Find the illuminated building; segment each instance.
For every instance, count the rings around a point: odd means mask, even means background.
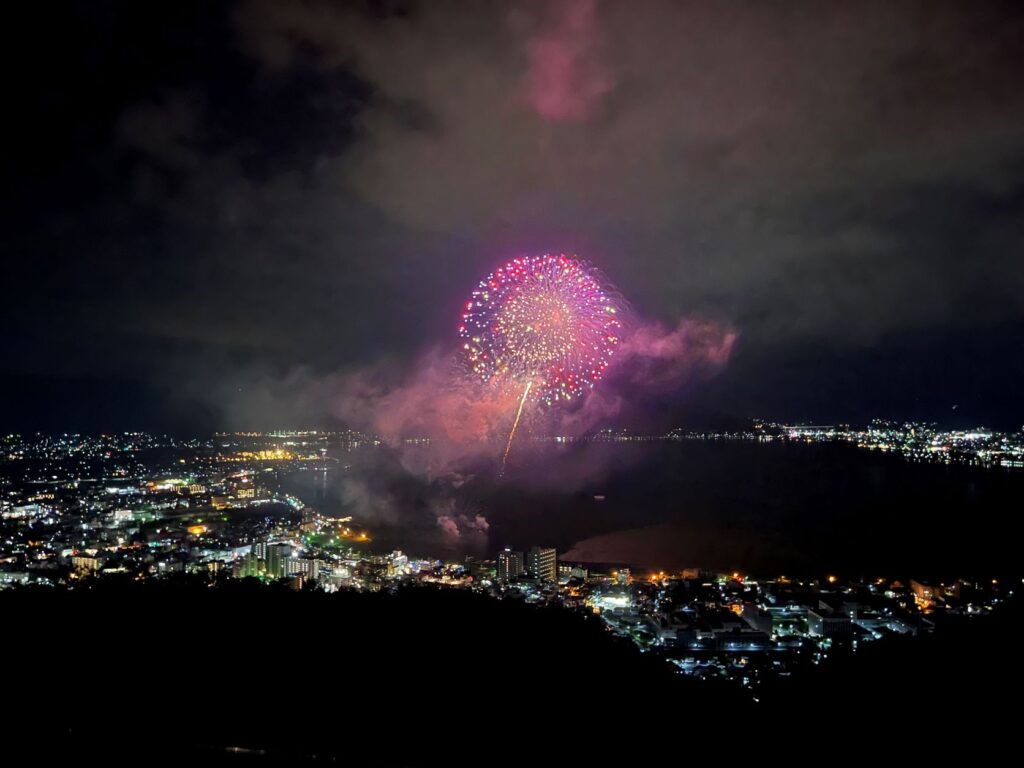
[[[269,578],[279,578],[287,575],[287,561],[291,555],[291,546],[286,544],[278,543],[276,544],[270,544],[266,546],[266,572]]]
[[[263,567],[263,561],[259,558],[252,554],[248,554],[235,561],[232,575],[236,578],[257,577],[262,573]]]
[[[831,611],[825,606],[821,606],[817,609],[807,609],[807,620],[808,634],[812,637],[824,637],[831,638],[851,636],[853,630],[851,618],[844,613]]]
[[[539,581],[553,582],[557,580],[557,554],[555,548],[545,548],[533,546],[528,554],[527,569],[530,576]]]
[[[499,581],[509,581],[517,579],[524,573],[524,560],[523,553],[518,551],[513,551],[509,548],[505,548],[505,550],[499,553],[497,560],[497,577]]]
[[[300,575],[307,580],[317,580],[319,577],[321,563],[318,559],[304,558],[289,558],[285,560],[285,575],[289,576]]]
[[[101,558],[85,555],[77,555],[72,557],[72,565],[75,570],[82,572],[98,572],[102,567],[104,562]]]

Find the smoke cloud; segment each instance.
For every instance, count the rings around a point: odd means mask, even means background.
[[[435,348],[424,354],[406,375],[396,380],[392,371],[370,368],[341,378],[332,401],[333,414],[351,426],[378,435],[396,448],[407,470],[433,478],[471,470],[482,462],[498,462],[520,395],[513,389],[486,385],[464,374],[451,354]],[[728,362],[738,336],[733,329],[708,320],[681,319],[673,329],[657,323],[639,324],[626,336],[605,377],[575,405],[547,408],[534,404],[524,412],[527,434],[580,436],[630,417],[643,410],[648,397],[680,389],[716,375]],[[451,529],[460,528],[457,519],[442,514],[438,524]],[[417,441],[422,437],[430,440],[429,451]]]
[[[568,2],[552,4],[544,27],[538,35],[527,42],[529,68],[526,77],[527,104],[542,118],[553,121],[573,121],[584,120],[594,115],[602,98],[612,88],[612,81],[598,55],[599,39],[594,0],[572,0]]]

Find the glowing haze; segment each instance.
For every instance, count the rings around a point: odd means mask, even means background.
[[[621,419],[632,422],[652,399],[717,374],[729,361],[738,335],[730,326],[695,318],[681,318],[674,328],[639,319],[593,266],[561,252],[511,258],[480,281],[460,310],[458,351],[445,344],[422,355],[399,377],[374,366],[339,378],[325,385],[335,392],[333,414],[352,426],[374,432],[399,449],[406,470],[434,477],[473,468],[480,459],[507,459],[520,418],[548,434],[579,435]],[[430,437],[430,450],[403,449],[407,437]],[[551,407],[526,408],[531,402]]]

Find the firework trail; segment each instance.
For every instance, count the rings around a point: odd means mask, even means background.
[[[503,466],[525,405],[530,398],[548,406],[582,397],[604,374],[619,343],[623,325],[619,316],[622,306],[603,285],[600,273],[566,254],[546,254],[512,259],[482,280],[464,307],[459,332],[467,364],[475,375],[490,385],[517,391],[524,388],[503,458]]]
[[[532,385],[532,381],[528,381],[519,404],[513,424],[509,434],[502,460],[502,466],[506,464],[514,436],[518,426],[525,403]]]

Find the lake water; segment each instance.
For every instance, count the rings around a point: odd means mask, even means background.
[[[644,443],[531,444],[521,447],[501,479],[486,462],[471,472],[428,479],[408,474],[392,451],[382,448],[339,454],[339,469],[289,477],[285,487],[328,514],[352,514],[369,525],[378,548],[400,548],[415,555],[492,555],[502,547],[555,546],[566,558],[664,568],[697,566],[765,573],[843,573],[938,576],[1016,572],[1019,518],[1024,506],[1024,472],[912,463],[902,458],[842,445],[812,445],[731,441],[685,441]]]

